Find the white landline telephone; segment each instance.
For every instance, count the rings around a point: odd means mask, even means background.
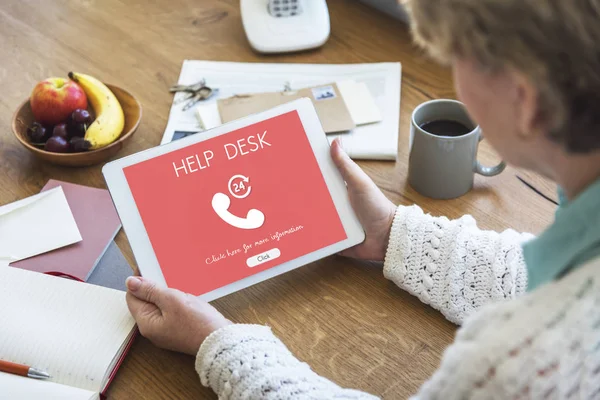
[[[257,51],[263,53],[276,53],[291,52],[310,49],[322,46],[330,36],[330,21],[326,0],[240,0],[241,14],[244,29],[251,46]]]

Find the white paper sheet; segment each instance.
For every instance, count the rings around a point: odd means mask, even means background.
[[[178,84],[193,84],[204,78],[208,87],[219,90],[217,95],[204,102],[207,106],[218,98],[224,98],[243,93],[274,92],[282,91],[287,85],[293,90],[339,81],[354,80],[358,83],[365,83],[374,99],[383,118],[381,122],[360,126],[347,133],[328,135],[330,141],[341,135],[344,148],[353,159],[363,159],[395,160],[397,156],[399,123],[401,67],[400,63],[346,64],[335,65],[327,64],[281,64],[239,63],[187,60],[183,64]],[[173,140],[202,130],[199,124],[195,106],[183,112],[185,101],[177,103],[185,94],[177,93],[171,108],[168,123],[161,144],[167,143]],[[211,107],[204,109],[210,113]],[[207,125],[214,123],[207,120]]]
[[[205,104],[201,103],[200,105],[196,107],[196,114],[200,124],[200,127],[204,130],[211,129],[221,125],[222,123],[219,112],[217,102],[211,102]]]
[[[337,81],[337,86],[354,122],[358,126],[382,121],[382,117],[373,97],[372,97],[367,85],[363,82],[357,82],[353,80]]]
[[[49,399],[72,400],[92,400],[99,399],[99,393],[95,393],[90,391],[78,388],[57,384],[51,381],[39,380],[0,372],[0,398],[7,399]]]
[[[0,207],[0,266],[40,254],[81,241],[82,238],[61,186],[56,188]]]

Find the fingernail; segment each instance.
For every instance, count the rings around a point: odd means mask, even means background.
[[[136,291],[141,285],[141,278],[136,276],[131,276],[127,278],[126,283],[127,288],[132,291]]]
[[[341,147],[341,143],[339,138],[335,138],[332,144],[333,150],[335,155],[339,156],[343,151]]]
[[[342,143],[342,139],[341,138],[337,138],[338,150],[342,156],[347,156],[347,154],[343,147]]]

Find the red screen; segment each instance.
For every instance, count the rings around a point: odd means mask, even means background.
[[[153,248],[168,286],[196,295],[201,295],[256,273],[341,241],[347,237],[297,112],[293,111],[125,168],[124,172]]]

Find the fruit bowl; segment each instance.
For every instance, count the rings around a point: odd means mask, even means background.
[[[27,129],[34,121],[29,99],[28,99],[21,104],[13,116],[12,127],[13,132],[21,144],[39,158],[53,164],[72,167],[89,166],[100,163],[112,157],[119,152],[136,131],[141,120],[142,112],[142,107],[139,101],[135,97],[125,90],[114,85],[106,84],[118,100],[123,110],[124,116],[124,130],[116,141],[104,147],[94,150],[89,150],[84,152],[70,153],[54,153],[35,146],[30,143],[27,134]]]

